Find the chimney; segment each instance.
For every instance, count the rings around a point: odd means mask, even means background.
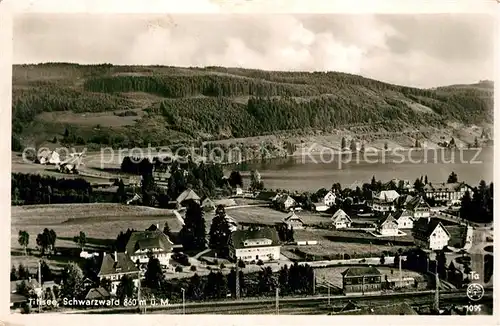
[[[159,224],[156,224],[157,229],[159,230],[160,228],[159,229]]]
[[[117,262],[117,251],[115,251],[114,258],[115,262]]]
[[[430,223],[430,219],[431,219],[429,215],[427,218],[428,222],[427,220],[428,224]]]

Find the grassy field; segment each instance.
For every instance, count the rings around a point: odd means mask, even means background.
[[[291,213],[282,212],[269,207],[244,207],[230,210],[226,213],[240,223],[256,223],[273,225],[280,222]],[[306,225],[310,225],[322,223],[327,223],[330,221],[328,215],[323,215],[304,211],[302,212],[296,212],[296,215],[300,217]]]
[[[78,235],[81,230],[86,233],[89,248],[108,246],[113,243],[120,231],[124,231],[128,228],[139,230],[144,230],[152,224],[159,224],[161,229],[166,221],[173,232],[178,231],[182,226],[170,210],[138,206],[130,206],[115,204],[63,204],[59,205],[12,206],[11,235],[11,256],[12,264],[16,265],[22,263],[31,267],[36,267],[36,257],[25,257],[18,242],[18,232],[25,229],[30,235],[29,248],[36,249],[36,236],[45,228],[53,229],[57,233],[56,248],[73,248],[77,246],[73,241],[73,237]],[[53,267],[60,267],[61,263],[54,259],[47,262]]]

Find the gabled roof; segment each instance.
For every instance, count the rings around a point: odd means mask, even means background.
[[[202,206],[215,206],[215,204],[209,197],[205,197],[202,202]]]
[[[402,207],[406,207],[406,205],[414,199],[414,197],[408,194],[405,194],[398,197],[398,204]]]
[[[424,218],[421,218],[415,222],[413,228],[413,233],[418,236],[422,236],[426,238],[426,239],[429,238],[432,233],[439,226],[441,226],[449,237],[450,236],[449,232],[446,229],[438,219],[432,218],[428,219]]]
[[[237,230],[231,233],[231,242],[234,248],[237,249],[244,248],[244,241],[254,239],[268,239],[272,241],[271,245],[267,246],[277,246],[280,244],[276,229],[269,227],[257,227],[257,228],[242,230]]]
[[[131,259],[130,256],[125,253],[116,253],[116,262],[115,259],[115,254],[106,254],[103,258],[100,270],[97,276],[107,275],[111,275],[119,273],[127,273],[138,272],[139,270]]]
[[[333,215],[331,219],[334,222],[341,218],[345,217],[346,218],[351,222],[352,222],[352,220],[349,215],[342,210],[343,209],[338,209]]]
[[[111,295],[107,290],[102,287],[97,287],[99,288],[91,288],[87,294],[85,298],[86,299],[107,299],[111,297]]]
[[[126,250],[127,254],[132,254],[139,249],[146,250],[155,248],[159,248],[166,252],[171,252],[173,244],[168,237],[162,231],[156,230],[158,231],[137,231],[132,233],[128,242],[127,241]]]
[[[397,225],[397,222],[393,215],[391,214],[387,214],[382,218],[375,223],[380,227],[388,223],[396,223]]]
[[[291,211],[293,212],[282,220],[286,223],[294,221],[298,221],[302,224],[304,224],[304,223],[299,216],[296,215],[294,211]]]
[[[325,194],[326,195],[322,197],[325,198],[328,196],[332,196],[336,197],[335,193],[331,192],[333,191],[329,191]]]
[[[342,276],[346,277],[367,276],[377,276],[381,275],[380,271],[376,268],[372,266],[362,266],[360,267],[351,267],[342,272]]]
[[[430,205],[420,196],[416,196],[418,197],[415,197],[411,200],[406,203],[406,208],[410,210],[414,210],[419,207],[421,206],[425,206],[430,207]]]
[[[401,209],[391,214],[395,220],[399,220],[402,217],[407,217],[413,220],[414,219],[412,215],[405,209]]]
[[[427,184],[424,188],[425,191],[430,191],[428,192],[436,191],[453,192],[458,191],[458,190],[463,187],[467,187],[468,189],[472,188],[463,182],[458,182],[454,183],[431,183]]]
[[[387,202],[392,202],[398,198],[400,196],[397,191],[393,190],[386,190],[382,191],[380,193],[374,194],[374,199],[376,199]]]
[[[187,189],[178,196],[176,201],[179,203],[181,203],[187,200],[191,200],[198,201],[200,200],[200,197],[191,189]]]
[[[295,203],[296,202],[291,196],[287,195],[284,195],[277,198],[277,202],[281,204],[281,203],[285,203],[286,201],[290,199],[291,200]]]

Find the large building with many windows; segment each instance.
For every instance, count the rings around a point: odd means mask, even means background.
[[[276,229],[268,227],[253,227],[243,230],[237,230],[232,233],[229,240],[229,258],[235,261],[241,260],[248,262],[262,260],[263,262],[277,260],[280,258],[280,243]]]
[[[463,197],[467,191],[472,192],[472,188],[466,184],[462,182],[455,183],[429,183],[424,186],[425,197],[433,200],[439,203],[451,204],[460,202]]]
[[[376,268],[372,266],[365,267],[351,267],[342,272],[342,279],[343,289],[344,293],[360,293],[380,291],[382,288],[382,279],[380,271]]]

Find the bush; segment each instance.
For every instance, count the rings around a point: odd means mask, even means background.
[[[238,265],[239,268],[245,268],[246,266],[247,265],[243,262],[245,261],[239,260]]]
[[[197,270],[196,266],[192,265],[190,268],[190,270],[194,272],[195,271]]]
[[[264,265],[263,261],[259,259],[257,262],[257,265],[260,266]]]
[[[182,272],[183,270],[183,269],[179,264],[177,267],[176,265],[175,272]]]
[[[218,259],[214,259],[213,262],[214,265],[218,265]]]
[[[220,265],[220,269],[224,269],[225,267],[224,263],[221,263]]]
[[[255,264],[256,262],[257,261],[253,260],[249,263],[251,264]]]

